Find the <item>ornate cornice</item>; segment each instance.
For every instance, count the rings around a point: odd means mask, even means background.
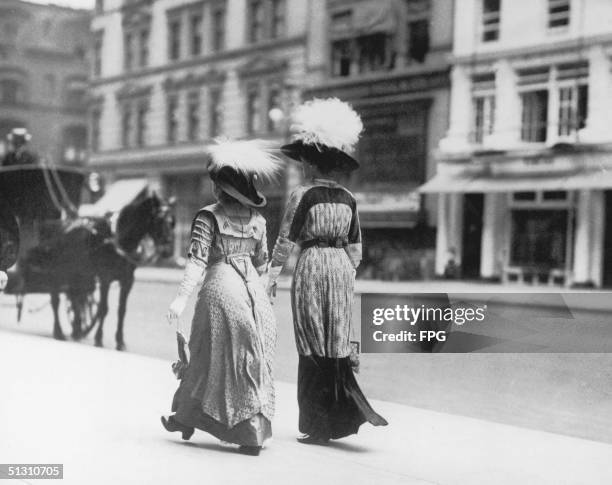
[[[287,71],[289,64],[286,59],[272,59],[269,57],[261,55],[257,55],[249,60],[247,62],[237,69],[238,74],[240,78],[257,77],[274,74],[282,75]]]
[[[143,85],[136,85],[131,83],[127,83],[118,90],[115,94],[116,99],[119,101],[124,101],[132,99],[137,98],[149,97],[152,91],[152,85],[141,86]]]
[[[93,86],[97,86],[146,78],[152,75],[158,74],[175,72],[180,69],[196,67],[203,67],[214,63],[228,61],[244,56],[263,52],[267,53],[278,50],[292,48],[305,45],[306,39],[303,35],[284,39],[277,39],[261,44],[244,46],[239,48],[225,50],[220,52],[213,53],[200,57],[173,62],[169,62],[165,64],[115,76],[97,79],[92,81]]]
[[[162,85],[164,90],[169,91],[174,91],[187,88],[198,87],[203,85],[216,84],[222,84],[225,80],[227,73],[212,69],[204,73],[198,75],[191,73],[189,73],[181,77],[182,76],[167,77]]]

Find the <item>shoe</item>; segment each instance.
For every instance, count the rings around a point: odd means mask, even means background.
[[[251,456],[259,456],[260,452],[262,448],[261,446],[240,446],[238,450],[240,453]]]
[[[306,434],[297,438],[297,441],[303,444],[311,444],[323,446],[327,446],[329,443],[329,439],[327,438],[322,438]]]
[[[162,424],[165,429],[170,432],[180,431],[182,434],[182,440],[189,440],[194,432],[194,428],[183,425],[175,420],[173,415],[167,418],[162,415],[161,420]]]

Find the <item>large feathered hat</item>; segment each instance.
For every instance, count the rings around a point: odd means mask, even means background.
[[[363,130],[363,124],[360,117],[349,104],[336,98],[314,99],[301,104],[292,114],[292,121],[291,130],[293,131],[292,142],[281,147],[281,151],[290,158],[299,161],[304,160],[317,166],[324,171],[338,170],[343,171],[351,171],[358,168],[360,164],[349,154],[353,152]]]
[[[220,189],[241,203],[251,207],[262,207],[266,205],[266,197],[256,189],[255,182],[259,179],[270,181],[275,177],[282,165],[282,161],[275,155],[270,143],[261,140],[233,141],[225,139],[218,139],[207,150],[209,160],[208,169],[211,178]]]

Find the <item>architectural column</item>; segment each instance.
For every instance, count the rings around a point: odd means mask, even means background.
[[[443,193],[439,195],[438,208],[438,223],[436,237],[436,260],[435,269],[436,275],[443,275],[448,262],[453,256],[457,265],[461,265],[463,226],[463,194],[445,194]]]
[[[471,82],[467,68],[462,65],[456,65],[452,67],[451,78],[450,120],[449,130],[445,138],[440,141],[440,149],[444,152],[455,152],[469,150],[469,133],[472,124],[471,119],[471,114],[472,110],[471,105]]]
[[[611,63],[604,49],[603,45],[595,45],[590,48],[588,56],[589,60],[589,71],[588,86],[589,92],[588,115],[586,126],[579,134],[581,142],[593,143],[610,141],[610,127],[612,124],[612,80],[610,75]]]
[[[520,98],[516,86],[516,75],[514,70],[510,63],[507,59],[502,59],[495,64],[495,110],[494,131],[492,136],[488,137],[488,145],[501,149],[512,148],[519,142],[520,138],[521,116],[521,107]]]
[[[436,237],[435,270],[436,276],[443,276],[448,258],[448,233],[449,229],[448,224],[448,205],[449,194],[443,193],[439,193],[438,198],[437,224]]]
[[[578,194],[575,222],[574,259],[573,264],[573,285],[583,285],[591,283],[591,266],[592,256],[591,252],[592,246],[592,232],[593,223],[591,219],[592,191],[588,190],[580,190]]]
[[[501,277],[502,264],[501,255],[503,249],[505,200],[505,193],[489,193],[485,195],[484,205],[483,226],[481,248],[481,277],[487,279],[497,278]]]
[[[601,287],[603,280],[604,249],[605,225],[605,196],[603,190],[593,190],[591,193],[591,207],[589,219],[592,226],[591,256],[590,278],[596,287]]]

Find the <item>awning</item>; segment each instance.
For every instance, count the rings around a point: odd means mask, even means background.
[[[586,172],[522,176],[496,176],[477,174],[438,174],[417,189],[421,193],[483,193],[506,192],[539,191],[593,189],[612,189],[612,171],[605,169],[599,169]]]
[[[108,187],[103,197],[94,204],[81,206],[79,213],[83,216],[97,216],[102,217],[110,213],[116,213],[137,199],[148,186],[147,179],[131,179],[119,180]]]
[[[375,2],[353,2],[350,19],[344,20],[332,26],[332,34],[334,38],[349,37],[354,37],[377,33],[387,33],[391,34],[396,31],[399,19],[399,9],[398,0],[379,0]]]

